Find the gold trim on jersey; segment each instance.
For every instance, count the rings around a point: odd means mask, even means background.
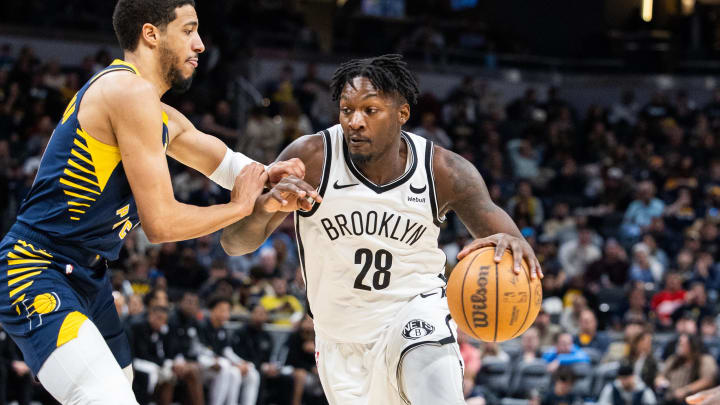
[[[9,297],[12,298],[20,293],[33,284],[34,280],[27,280],[41,273],[48,268],[51,260],[44,260],[52,258],[52,255],[44,250],[36,248],[22,240],[18,240],[14,246],[12,251],[8,252],[6,257],[9,268],[7,272],[8,279],[7,283],[8,287],[14,286],[19,283],[25,281],[25,282],[9,291]],[[21,294],[19,298],[15,299],[11,305],[13,306],[24,300],[25,294]]]

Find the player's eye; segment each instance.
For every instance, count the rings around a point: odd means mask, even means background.
[[[349,108],[345,107],[343,107],[342,109],[341,107],[341,112],[346,115],[351,113],[351,110]]]
[[[377,108],[371,107],[372,108],[367,108],[366,110],[367,114],[373,114],[377,112],[378,110]]]

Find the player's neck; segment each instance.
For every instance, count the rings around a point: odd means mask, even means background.
[[[141,77],[154,85],[160,98],[170,87],[164,78],[162,68],[157,62],[157,58],[148,50],[139,47],[135,52],[125,52],[124,55],[123,60],[133,65],[138,71]]]
[[[405,172],[408,152],[408,147],[407,143],[403,141],[401,137],[398,137],[396,142],[384,153],[365,163],[355,164],[364,176],[374,183],[380,185],[388,183],[400,177]]]

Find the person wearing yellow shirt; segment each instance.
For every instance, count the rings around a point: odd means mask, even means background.
[[[287,293],[287,281],[281,277],[277,277],[272,280],[272,284],[274,295],[266,295],[260,299],[260,305],[267,310],[271,324],[280,325],[291,326],[298,322],[302,319],[304,312],[303,306],[296,297]]]

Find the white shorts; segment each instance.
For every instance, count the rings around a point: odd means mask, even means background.
[[[348,343],[338,343],[316,336],[316,361],[321,382],[330,405],[405,405],[409,404],[401,388],[402,362],[405,355],[419,346],[428,344],[437,345],[451,344],[457,354],[460,367],[464,368],[456,338],[456,325],[449,312],[445,295],[442,288],[438,288],[417,296],[401,309],[394,321],[389,324],[379,340],[371,344]]]

